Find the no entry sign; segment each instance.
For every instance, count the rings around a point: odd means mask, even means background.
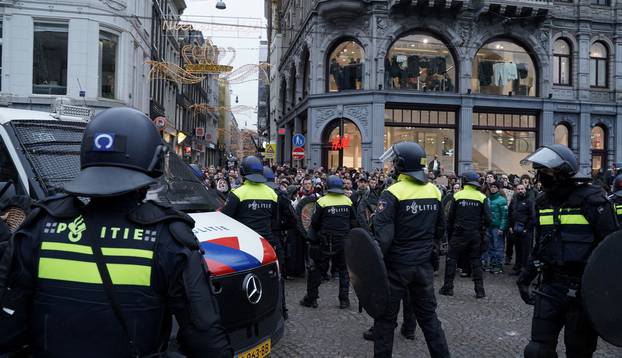
[[[300,160],[304,159],[305,155],[305,153],[304,148],[300,147],[295,147],[297,148],[294,148],[292,153],[293,159],[298,160]]]

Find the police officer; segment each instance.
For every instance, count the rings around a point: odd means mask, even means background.
[[[278,196],[274,190],[266,185],[266,179],[263,174],[264,170],[262,162],[256,156],[247,156],[242,161],[240,167],[240,173],[244,178],[243,184],[239,187],[231,191],[221,211],[223,213],[235,219],[244,224],[258,233],[269,242],[274,249],[280,262],[283,260],[283,254],[282,247],[278,239],[274,237],[274,232],[273,228],[277,227],[278,214],[277,209]]]
[[[327,193],[316,202],[316,208],[311,220],[310,240],[310,250],[309,254],[312,262],[308,275],[306,296],[299,302],[303,306],[317,308],[318,289],[322,280],[322,274],[327,272],[330,259],[339,277],[339,308],[344,309],[350,307],[349,294],[349,277],[345,262],[343,241],[349,232],[351,228],[358,226],[352,202],[344,193],[344,181],[336,175],[330,175],[327,180]]]
[[[444,234],[444,216],[441,204],[441,193],[435,185],[427,182],[424,171],[426,155],[422,147],[412,142],[402,142],[393,146],[380,158],[385,161],[392,159],[397,182],[385,190],[381,195],[373,221],[375,237],[381,248],[388,274],[390,290],[390,302],[384,315],[374,321],[374,357],[390,357],[392,353],[393,341],[400,301],[409,293],[416,319],[424,334],[428,348],[432,357],[450,357],[445,335],[435,312],[437,306],[433,284],[433,263],[438,260],[438,247]]]
[[[613,194],[609,198],[612,203],[613,203],[617,219],[618,224],[622,222],[622,174],[620,174],[615,177],[612,187]]]
[[[597,346],[597,334],[589,320],[581,300],[581,278],[587,261],[595,247],[609,234],[617,230],[615,216],[602,187],[581,182],[578,175],[579,167],[572,151],[563,145],[556,144],[540,148],[521,162],[525,164],[531,163],[537,174],[537,180],[542,183],[543,193],[536,199],[536,242],[529,265],[523,270],[517,282],[521,296],[526,303],[532,304],[534,300],[529,292],[529,286],[536,276],[541,275],[535,295],[535,306],[532,326],[531,339],[524,352],[526,358],[540,358],[557,357],[556,348],[560,331],[564,327],[566,351],[567,357],[591,357]]]
[[[192,232],[194,221],[188,216],[170,207],[150,201],[144,201],[147,190],[162,173],[162,162],[167,149],[154,125],[143,113],[130,108],[116,108],[103,111],[86,126],[81,147],[81,173],[64,187],[68,194],[51,197],[39,203],[15,237],[17,265],[15,283],[32,301],[28,339],[34,356],[59,357],[131,357],[157,355],[165,351],[171,330],[172,312],[180,325],[177,338],[184,353],[193,357],[216,356],[233,356],[229,340],[221,324],[218,305],[212,291],[209,275],[197,240]],[[90,198],[86,205],[77,196]]]
[[[281,278],[283,313],[284,320],[288,318],[288,316],[284,291],[284,283],[283,279],[287,274],[286,267],[286,259],[287,255],[285,253],[288,246],[286,242],[287,234],[287,230],[296,228],[297,223],[295,213],[290,200],[287,197],[286,193],[279,189],[279,187],[275,182],[275,177],[274,173],[270,167],[266,166],[263,169],[263,174],[266,179],[266,185],[274,190],[278,197],[277,200],[277,217],[276,226],[273,228],[274,232],[274,240],[278,242],[281,249],[281,256],[279,259],[280,268],[282,273]]]
[[[466,253],[469,257],[474,284],[476,298],[485,298],[485,293],[483,282],[483,273],[481,255],[487,248],[486,228],[490,225],[491,219],[490,209],[485,195],[480,192],[480,177],[475,171],[466,171],[463,176],[463,190],[458,191],[450,200],[447,223],[447,228],[449,240],[449,248],[446,260],[445,277],[445,283],[438,293],[448,296],[453,296],[453,286],[458,260],[461,254]]]

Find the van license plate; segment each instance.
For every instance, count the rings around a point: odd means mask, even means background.
[[[267,339],[267,340],[263,342],[251,349],[244,352],[238,354],[236,358],[263,358],[269,356],[271,351],[271,339]]]

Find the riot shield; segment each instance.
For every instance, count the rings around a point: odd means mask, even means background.
[[[387,273],[380,248],[374,239],[368,232],[361,228],[353,229],[345,240],[345,256],[351,282],[361,305],[370,316],[375,318],[383,314],[389,302],[389,286]]]
[[[314,197],[305,197],[297,204],[296,209],[297,214],[298,218],[301,223],[306,235],[309,236],[309,232],[311,224],[311,219],[315,211],[317,198],[313,196]]]
[[[618,347],[622,347],[622,286],[619,281],[622,274],[622,266],[619,261],[622,254],[622,231],[618,231],[606,237],[591,254],[585,269],[582,280],[582,297],[585,308],[596,330],[601,338]]]

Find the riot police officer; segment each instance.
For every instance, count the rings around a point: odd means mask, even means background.
[[[266,185],[274,190],[278,197],[277,200],[277,217],[276,226],[273,228],[274,232],[274,240],[278,241],[282,257],[279,257],[279,261],[281,272],[281,278],[283,313],[284,320],[288,318],[284,289],[284,283],[283,278],[287,275],[285,255],[285,251],[288,247],[286,242],[287,234],[287,230],[296,228],[297,223],[295,213],[290,200],[287,198],[287,194],[281,190],[275,182],[275,177],[274,173],[270,167],[265,166],[263,170],[263,174],[266,179]]]
[[[541,275],[535,295],[535,306],[532,324],[531,339],[524,352],[526,358],[540,358],[557,357],[556,348],[560,331],[564,327],[566,351],[567,357],[591,357],[597,346],[597,334],[589,320],[581,300],[581,278],[587,261],[595,247],[609,234],[617,230],[617,226],[614,213],[601,187],[589,184],[578,175],[579,167],[572,151],[563,145],[556,144],[540,148],[521,162],[525,164],[531,163],[537,174],[537,180],[542,183],[543,193],[536,199],[536,242],[529,265],[522,272],[517,282],[521,296],[526,303],[532,304],[534,300],[529,291],[529,286],[536,276]]]
[[[244,224],[258,233],[269,242],[274,249],[280,262],[283,260],[283,254],[282,247],[278,239],[275,238],[273,228],[277,227],[278,214],[277,209],[278,196],[274,190],[265,184],[267,181],[263,174],[264,170],[262,162],[256,156],[247,156],[242,161],[240,167],[240,173],[244,178],[243,184],[239,187],[231,191],[224,205],[220,211]]]
[[[463,176],[463,190],[459,191],[450,199],[447,226],[449,241],[449,248],[446,261],[445,276],[445,283],[438,293],[448,296],[453,296],[453,286],[458,260],[462,253],[466,253],[469,257],[474,284],[476,298],[482,298],[486,296],[483,284],[483,273],[481,255],[487,248],[486,228],[490,225],[491,219],[490,209],[485,195],[480,190],[479,175],[473,171],[466,171]]]
[[[438,260],[438,248],[444,233],[444,216],[441,204],[441,193],[435,185],[427,182],[424,170],[426,162],[426,154],[421,146],[412,142],[402,142],[393,146],[380,158],[384,161],[392,160],[397,181],[381,194],[373,221],[376,239],[380,245],[388,275],[390,291],[390,301],[385,313],[374,321],[374,357],[390,357],[392,353],[393,341],[400,301],[409,292],[416,319],[425,337],[431,357],[450,357],[444,332],[435,312],[437,306],[433,284],[433,263]]]
[[[322,274],[328,271],[328,264],[331,259],[335,271],[339,276],[339,308],[344,309],[350,307],[349,294],[349,277],[345,262],[343,241],[352,227],[358,226],[352,202],[344,193],[344,184],[342,179],[335,175],[331,175],[327,180],[327,193],[316,202],[316,208],[311,220],[310,240],[310,258],[312,262],[308,275],[306,296],[299,302],[303,306],[317,308],[318,289],[322,280]]]
[[[209,275],[197,240],[192,231],[194,223],[189,216],[170,207],[150,201],[144,201],[147,190],[162,174],[162,164],[167,148],[150,119],[141,112],[127,108],[116,108],[103,111],[86,126],[81,146],[81,173],[65,185],[66,195],[53,196],[40,202],[16,235],[16,289],[25,291],[25,298],[32,299],[28,339],[34,356],[75,357],[121,357],[158,355],[166,351],[174,314],[179,325],[177,338],[184,353],[193,357],[233,355],[229,340],[221,324],[218,306],[211,287]],[[77,197],[86,197],[90,199],[86,205]]]
[[[617,218],[618,224],[622,222],[622,174],[620,174],[615,177],[612,187],[613,194],[609,198],[613,204]]]

